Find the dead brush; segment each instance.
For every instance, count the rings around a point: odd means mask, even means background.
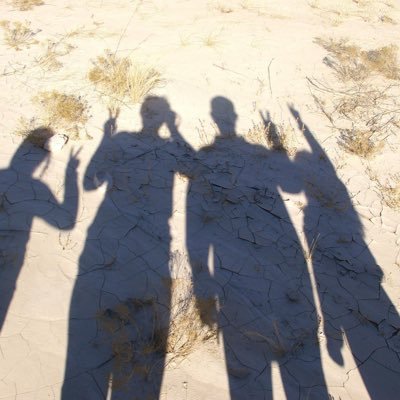
[[[46,46],[44,54],[35,59],[36,63],[42,68],[47,71],[56,71],[60,69],[63,65],[59,59],[59,58],[68,54],[72,51],[75,47],[62,39],[58,41],[48,40],[45,46]]]
[[[87,102],[79,96],[63,93],[53,90],[54,91],[43,92],[39,93],[33,100],[41,108],[42,118],[44,125],[56,128],[61,129],[73,140],[79,139],[80,133],[84,128],[89,118],[89,108]]]
[[[88,79],[92,82],[99,93],[110,109],[114,110],[120,107],[120,105],[125,103],[132,104],[140,103],[146,95],[150,93],[155,88],[161,85],[163,81],[160,74],[156,69],[133,62],[130,58],[126,57],[119,58],[107,49],[104,56],[100,56],[93,62],[93,66],[88,73]]]
[[[381,151],[387,138],[396,133],[400,127],[400,105],[398,101],[400,90],[400,85],[393,80],[400,79],[400,70],[397,58],[397,47],[392,45],[366,51],[355,45],[350,44],[345,40],[336,41],[317,38],[316,42],[326,49],[330,56],[324,59],[325,64],[333,69],[338,80],[337,84],[330,84],[314,79],[308,79],[312,95],[317,106],[329,121],[332,128],[339,133],[339,145],[347,152],[365,158],[372,157]]]
[[[216,317],[215,313],[216,309],[216,300],[212,297],[196,298],[193,287],[189,263],[187,256],[179,252],[174,252],[171,256],[170,265],[171,275],[171,279],[165,280],[165,283],[169,288],[171,294],[170,323],[167,341],[167,352],[174,358],[181,358],[186,356],[199,344],[216,338],[217,334]]]
[[[25,11],[30,10],[33,8],[37,6],[43,5],[45,3],[41,0],[13,0],[9,3],[16,9],[20,11]]]
[[[298,151],[294,141],[294,129],[289,125],[284,123],[276,124],[271,121],[268,113],[264,116],[261,112],[260,114],[262,121],[256,124],[254,122],[251,129],[247,132],[246,136],[250,142],[257,144],[263,145],[272,150],[282,152],[292,156]]]
[[[9,47],[19,51],[24,47],[29,47],[34,44],[39,43],[34,39],[35,35],[41,30],[33,31],[31,28],[31,23],[27,21],[23,23],[18,21],[11,22],[2,20],[4,21],[0,21],[0,25],[3,29],[4,39],[5,42]]]
[[[41,125],[34,120],[36,119],[29,120],[22,118],[19,120],[19,125],[15,134],[22,137],[27,141],[38,147],[43,148],[47,140],[51,137],[55,135],[55,133],[50,127],[44,126],[39,126]]]
[[[206,341],[215,339],[217,332],[214,313],[215,309],[215,300],[211,298],[196,299],[193,292],[192,280],[190,276],[187,257],[178,252],[172,254],[170,263],[171,277],[163,280],[163,286],[170,299],[167,305],[155,298],[141,299],[128,299],[118,304],[112,309],[100,310],[96,317],[100,327],[100,331],[105,335],[104,343],[109,346],[113,359],[113,387],[120,389],[133,379],[143,379],[147,381],[158,367],[163,366],[167,355],[169,362],[176,359],[182,359],[192,352],[197,345]],[[169,310],[169,320],[165,319],[167,306]]]
[[[190,280],[182,279],[171,279],[169,283],[172,295],[171,320],[168,335],[166,339],[166,351],[174,358],[182,358],[187,356],[199,344],[216,338],[217,329],[215,323],[215,317],[213,314],[216,304],[215,299],[211,298],[195,299],[192,284]],[[207,320],[207,324],[203,323]]]
[[[400,107],[398,103],[399,85],[390,83],[385,85],[380,81],[374,84],[370,79],[363,81],[355,81],[345,84],[339,83],[338,87],[334,87],[316,80],[308,79],[313,97],[316,105],[329,121],[332,128],[339,133],[338,144],[347,152],[365,158],[371,157],[379,153],[384,146],[387,138],[396,133],[400,127]]]
[[[338,40],[317,38],[316,37],[315,42],[327,50],[330,56],[324,59],[325,64],[332,68],[340,80],[345,81],[353,80],[357,81],[364,80],[373,75],[379,75],[389,79],[395,80],[400,79],[400,71],[397,54],[398,50],[397,46],[393,45],[385,46],[371,50],[363,50],[358,46],[351,44],[345,39]]]
[[[343,149],[349,153],[357,155],[364,158],[370,158],[379,153],[383,148],[385,143],[384,138],[375,137],[374,132],[368,131],[363,131],[351,129],[342,129],[340,132],[339,144]]]
[[[400,210],[400,174],[391,174],[385,184],[378,182],[378,188],[384,202],[387,206],[395,210]]]

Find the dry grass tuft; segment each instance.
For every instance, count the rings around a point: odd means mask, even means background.
[[[161,85],[163,81],[159,72],[153,68],[135,63],[127,57],[120,58],[107,50],[104,56],[100,56],[93,62],[93,66],[88,73],[88,78],[94,85],[106,102],[109,108],[116,110],[121,104],[126,103],[134,104],[139,103],[155,88]]]
[[[38,6],[42,5],[45,3],[41,0],[12,0],[11,3],[14,7],[15,8],[20,11],[25,11],[30,10],[35,7]]]
[[[23,47],[31,47],[29,46],[38,42],[33,38],[39,31],[38,29],[36,32],[32,31],[30,27],[31,23],[27,21],[24,23],[18,21],[12,22],[4,20],[0,22],[0,26],[3,28],[4,38],[5,43],[11,48],[13,48],[18,51]]]
[[[219,34],[214,33],[210,33],[208,34],[202,38],[202,42],[204,46],[212,48],[216,47],[218,45],[219,41],[218,36],[219,38]]]

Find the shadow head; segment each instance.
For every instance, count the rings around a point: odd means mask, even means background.
[[[217,96],[212,99],[211,104],[211,114],[212,118],[217,126],[221,137],[226,138],[236,136],[236,124],[238,115],[236,114],[235,109],[233,104],[230,100],[225,97],[221,96]]]

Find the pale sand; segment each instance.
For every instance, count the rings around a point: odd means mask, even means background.
[[[400,213],[385,206],[376,183],[367,176],[367,166],[384,182],[389,174],[400,173],[398,136],[391,138],[380,154],[367,162],[343,151],[324,116],[316,110],[306,77],[334,82],[335,78],[322,60],[328,53],[314,41],[316,37],[348,38],[367,50],[398,42],[400,35],[400,8],[395,2],[314,0],[255,1],[217,1],[49,0],[29,11],[15,11],[5,0],[0,6],[1,19],[13,21],[30,20],[38,43],[17,51],[0,42],[0,141],[0,190],[3,194],[0,215],[2,294],[10,299],[0,337],[0,400],[58,399],[154,399],[159,389],[161,399],[269,399],[318,399],[364,399],[395,400],[400,394],[400,240]],[[107,389],[107,382],[118,357],[110,361],[117,342],[136,349],[129,322],[110,336],[102,328],[98,315],[132,298],[153,298],[168,305],[163,278],[168,277],[168,257],[174,251],[180,253],[180,266],[172,266],[172,278],[190,277],[191,261],[194,268],[197,291],[217,297],[219,338],[199,343],[183,358],[168,354],[160,389],[158,366],[145,382],[137,371],[118,389]],[[100,146],[108,114],[86,76],[92,61],[107,48],[159,69],[166,83],[151,93],[167,98],[187,147],[169,141],[169,131],[164,123],[160,138],[153,140],[123,133]],[[41,153],[36,150],[10,163],[22,140],[13,134],[21,117],[33,118],[36,111],[30,99],[40,91],[54,89],[84,96],[92,109],[87,129],[93,140],[72,141],[29,176]],[[259,112],[269,112],[272,122],[288,124],[296,134],[292,144],[302,154],[296,157],[252,147],[242,140],[228,139],[213,145],[215,136],[210,101],[220,95],[233,103],[237,115],[236,132],[245,136],[252,124],[260,121]],[[58,57],[63,66],[57,71],[45,71],[34,61],[44,52],[44,43],[77,29],[80,33],[65,40],[74,47],[69,54]],[[139,132],[142,128],[139,105],[121,108],[117,131]],[[65,184],[65,170],[71,150],[80,148],[76,196],[73,173]],[[308,138],[301,133],[287,105],[293,105],[311,132]],[[122,376],[132,373],[137,355],[130,352],[120,364]],[[319,238],[312,259],[304,259],[302,250],[313,237]],[[221,100],[219,122],[233,116],[227,101]],[[338,206],[329,207],[320,196],[322,192]],[[193,162],[194,152],[209,144],[213,149],[197,153]],[[311,137],[323,147],[312,148]],[[96,175],[100,187],[92,187]],[[102,185],[102,170],[108,183]],[[67,377],[62,398],[64,373]]]

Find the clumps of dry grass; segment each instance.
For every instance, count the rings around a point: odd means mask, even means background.
[[[325,58],[324,62],[335,71],[337,83],[332,85],[314,79],[309,79],[310,86],[316,105],[329,121],[333,129],[339,133],[339,145],[347,152],[367,159],[377,154],[383,149],[386,139],[400,128],[400,106],[398,100],[400,92],[400,85],[393,80],[400,79],[400,69],[397,60],[397,46],[387,46],[372,50],[364,51],[344,40],[338,41],[317,39],[317,43],[324,47],[330,54],[330,58]]]
[[[329,121],[333,129],[339,133],[338,144],[347,152],[365,158],[369,158],[377,154],[383,149],[386,139],[400,129],[400,108],[398,103],[399,85],[390,83],[385,85],[380,80],[374,84],[370,79],[343,84],[339,83],[338,87],[333,87],[316,80],[309,80],[315,103]]]
[[[154,68],[139,64],[126,57],[119,57],[107,50],[104,55],[98,57],[93,63],[93,67],[89,70],[88,77],[107,104],[109,108],[115,110],[125,103],[132,104],[139,103],[155,88],[161,85],[163,81],[159,72]]]
[[[328,51],[331,57],[324,58],[325,63],[333,69],[340,80],[345,81],[354,80],[359,81],[364,80],[374,74],[382,76],[388,79],[396,80],[400,78],[400,70],[397,57],[398,49],[395,45],[384,46],[373,50],[362,50],[360,47],[353,44],[349,44],[348,40],[344,39],[339,40],[316,38],[315,42]]]
[[[0,25],[3,29],[4,39],[5,43],[11,48],[13,48],[18,51],[25,47],[31,47],[29,46],[37,43],[38,41],[34,39],[35,35],[41,30],[33,31],[31,28],[31,22],[25,21],[24,23],[17,21],[12,22],[3,20],[4,21],[0,21]]]
[[[339,143],[343,149],[349,153],[359,156],[363,158],[370,158],[379,153],[383,148],[385,143],[383,138],[375,137],[374,136],[373,132],[348,129],[343,129],[340,133]]]
[[[275,124],[269,119],[269,114],[265,118],[261,113],[262,121],[258,123],[253,123],[253,125],[246,134],[246,138],[253,143],[263,145],[272,150],[275,151],[283,152],[291,156],[297,152],[297,147],[295,146],[294,133],[293,127],[285,123]]]
[[[133,380],[138,381],[142,380],[150,381],[153,373],[157,373],[157,369],[174,360],[184,358],[199,344],[215,338],[217,333],[215,318],[215,302],[212,298],[195,299],[187,257],[178,252],[172,254],[170,264],[171,278],[164,279],[161,289],[165,291],[166,298],[170,300],[166,305],[160,299],[164,297],[162,293],[159,293],[160,298],[151,297],[144,299],[131,298],[119,303],[112,309],[101,310],[97,315],[97,319],[102,332],[106,337],[105,343],[109,344],[113,359],[113,379],[112,384],[114,389],[120,389]]]
[[[171,256],[170,264],[171,278],[165,281],[171,293],[171,320],[169,328],[169,333],[167,341],[167,352],[176,357],[183,357],[187,355],[199,344],[211,339],[215,339],[217,334],[216,317],[216,300],[212,297],[196,298],[193,289],[191,270],[187,256],[179,252],[175,252]]]
[[[42,92],[34,98],[34,102],[38,104],[41,108],[44,121],[47,126],[51,126],[56,128],[63,129],[71,139],[78,139],[80,135],[80,131],[84,128],[89,118],[89,108],[87,102],[82,97],[64,93],[53,90],[54,91]]]
[[[37,6],[43,5],[45,3],[41,0],[12,0],[11,3],[14,7],[16,9],[20,11],[25,11],[30,10],[33,8]]]
[[[216,305],[215,299],[211,298],[195,299],[191,282],[186,279],[174,279],[167,283],[170,285],[173,298],[171,310],[171,320],[166,349],[168,353],[175,357],[181,358],[187,356],[199,344],[215,338],[217,330],[215,324],[215,316],[213,315]]]
[[[384,184],[377,182],[379,191],[385,204],[389,207],[395,210],[400,210],[400,174],[391,174]]]
[[[39,107],[39,116],[31,119],[21,118],[17,129],[16,134],[27,138],[34,133],[35,138],[41,133],[45,133],[51,131],[57,131],[61,130],[70,140],[79,140],[82,136],[82,132],[85,132],[87,138],[89,138],[85,130],[85,126],[89,118],[89,108],[87,102],[81,97],[56,91],[50,91],[46,92],[42,92],[33,98],[33,102]]]

